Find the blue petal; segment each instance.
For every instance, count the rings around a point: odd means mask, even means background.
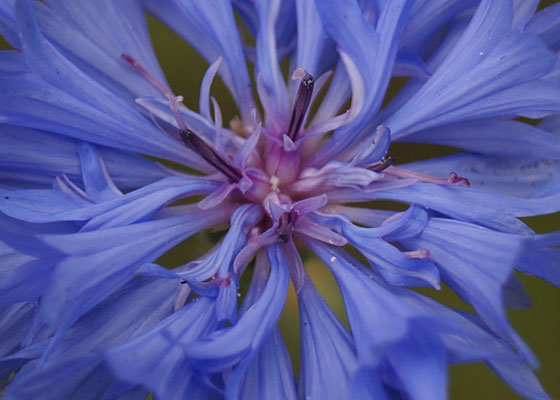
[[[86,142],[81,142],[79,146],[79,153],[81,162],[82,176],[86,192],[91,200],[95,203],[111,200],[119,197],[123,194],[116,186],[109,175],[104,163],[102,159],[94,146]]]
[[[387,2],[380,14],[376,29],[368,22],[357,5],[351,2],[337,1],[316,1],[317,10],[323,22],[323,27],[336,43],[344,61],[352,86],[352,97],[351,114],[354,118],[347,124],[335,131],[331,137],[310,160],[310,164],[323,164],[350,146],[366,124],[370,122],[380,106],[391,75],[398,48],[398,42],[406,21],[412,2],[404,0]],[[369,51],[362,51],[365,47]]]
[[[513,0],[513,14],[512,31],[520,31],[524,30],[525,26],[529,20],[531,20],[536,11],[538,7],[539,0]]]
[[[17,22],[15,16],[15,0],[8,0],[0,2],[0,35],[10,44],[15,48],[21,48],[21,43],[19,37],[19,30],[17,27]]]
[[[521,197],[531,197],[540,195],[539,190],[560,179],[560,162],[546,159],[540,160],[531,159],[526,157],[495,157],[461,153],[434,159],[426,160],[402,166],[406,169],[433,176],[443,177],[448,176],[450,172],[454,172],[461,176],[465,177],[469,180],[471,187],[486,191],[500,193],[505,195]],[[555,149],[550,149],[551,153]]]
[[[0,115],[9,123],[46,130],[119,149],[123,149],[169,159],[197,168],[206,164],[193,158],[181,143],[160,131],[129,104],[115,96],[71,64],[42,37],[31,14],[31,7],[27,1],[18,2],[18,7],[25,18],[27,30],[23,36],[26,57],[31,57],[30,65],[38,70],[31,70],[18,56],[19,70],[15,75],[0,75]],[[14,58],[13,53],[3,53],[3,57]]]
[[[123,227],[69,235],[59,235],[43,236],[43,240],[58,250],[66,253],[68,257],[58,264],[52,274],[49,286],[42,300],[41,309],[46,321],[53,327],[63,329],[85,312],[134,276],[138,267],[147,262],[152,261],[183,240],[200,230],[225,220],[232,209],[224,207],[220,209],[202,211],[179,217],[141,223]]]
[[[430,285],[439,289],[439,274],[432,262],[422,259],[412,259],[405,256],[402,252],[386,241],[393,240],[399,240],[417,235],[423,230],[427,223],[427,215],[425,211],[417,207],[411,207],[408,211],[397,218],[377,228],[361,228],[348,223],[340,224],[343,234],[353,246],[357,248],[369,261],[373,268],[377,269],[386,281],[392,284],[412,286],[421,285]]]
[[[3,265],[0,274],[0,304],[9,304],[17,302],[35,300],[39,298],[45,291],[48,286],[48,276],[50,276],[57,260],[56,258],[50,258],[36,259],[14,250],[7,254],[5,253],[0,256]],[[0,242],[0,247],[6,246]]]
[[[526,365],[520,362],[502,361],[496,361],[488,363],[490,366],[498,376],[502,379],[520,395],[527,398],[537,400],[552,400],[552,398],[547,395],[532,370]]]
[[[224,81],[236,100],[243,119],[247,124],[252,120],[251,111],[255,106],[252,95],[249,77],[238,31],[235,21],[231,3],[223,0],[213,3],[201,2],[189,0],[172,0],[155,4],[150,1],[144,1],[145,6],[155,15],[175,30],[191,44],[210,63],[215,61],[219,56],[223,57],[225,63],[219,71]]]
[[[233,273],[232,269],[234,260],[244,246],[247,241],[247,233],[254,225],[260,221],[263,216],[262,208],[253,204],[247,204],[237,208],[230,218],[230,227],[218,249],[198,264],[186,269],[179,274],[188,281],[197,282],[201,282],[210,278],[217,274],[219,278],[225,279],[228,273]],[[230,281],[230,286],[237,288],[237,284]],[[236,291],[233,294],[236,299]]]
[[[526,32],[537,35],[545,42],[548,47],[554,50],[560,45],[560,4],[557,3],[545,8],[541,10],[530,20],[525,28]]]
[[[560,287],[560,269],[558,263],[560,255],[560,249],[552,247],[560,244],[560,236],[556,233],[546,235],[534,236],[526,239],[522,250],[520,254],[518,265],[518,269],[524,273],[536,276]],[[552,243],[545,242],[551,238],[552,238]]]
[[[537,79],[547,73],[555,63],[555,57],[535,36],[516,34],[506,37],[511,27],[512,9],[511,3],[506,1],[502,2],[483,1],[479,7],[466,31],[443,63],[421,89],[402,107],[384,123],[391,129],[394,138],[399,138],[418,130],[461,120],[480,118],[504,114],[519,114],[533,108],[533,103],[518,99],[504,106],[501,95],[525,88],[521,84]]]
[[[247,357],[251,357],[260,347],[272,330],[283,308],[286,297],[289,280],[289,275],[285,256],[281,246],[276,244],[268,247],[268,256],[271,267],[271,271],[267,284],[260,297],[255,303],[238,321],[235,325],[216,332],[204,339],[190,343],[184,347],[184,351],[198,369],[209,372],[220,371],[228,367],[235,365]]]
[[[418,238],[402,241],[407,246],[426,248],[430,251],[430,259],[437,263],[443,278],[455,291],[475,308],[485,323],[501,336],[511,340],[526,357],[533,362],[534,356],[509,325],[504,309],[502,299],[502,287],[508,280],[513,270],[522,243],[521,238],[516,236],[488,230],[478,226],[456,221],[434,218]]]
[[[91,220],[84,226],[83,231],[129,224],[146,218],[175,198],[184,196],[205,194],[217,187],[218,182],[198,178],[176,177],[169,177],[114,199],[94,205],[84,200],[79,200],[62,191],[48,190],[27,190],[15,191],[0,197],[0,210],[8,215],[25,221],[39,223],[58,221],[82,221]]]
[[[401,40],[401,47],[412,54],[417,54],[430,37],[434,35],[443,24],[467,9],[475,6],[478,0],[417,0],[414,4],[410,13],[410,17],[403,32]]]
[[[416,333],[405,340],[390,347],[387,351],[388,360],[411,399],[420,400],[445,400],[447,396],[447,378],[446,374],[447,364],[446,351],[431,328],[429,323],[416,323],[412,328]]]
[[[324,72],[334,60],[336,54],[334,54],[332,43],[328,40],[322,27],[321,22],[313,1],[301,0],[296,0],[296,6],[298,27],[297,34],[296,60],[295,64],[297,68],[302,68],[313,76],[318,76]]]
[[[23,340],[33,316],[34,307],[32,303],[15,303],[5,307],[0,312],[0,335],[3,339],[0,345],[0,359],[11,354],[16,352],[19,348],[20,344]],[[6,362],[0,363],[0,387],[3,387],[8,381],[10,377],[10,373],[20,367],[22,360],[14,360]]]
[[[521,198],[491,193],[477,189],[454,186],[445,187],[426,183],[417,183],[407,187],[394,189],[390,191],[381,191],[368,194],[340,195],[342,196],[328,195],[331,200],[347,198],[351,201],[362,201],[376,199],[398,200],[424,206],[458,219],[500,230],[523,233],[531,232],[525,225],[513,216],[529,216],[556,212],[558,208],[558,201],[559,193],[546,195],[541,198]]]
[[[300,319],[301,340],[300,393],[300,398],[337,399],[345,398],[350,391],[354,376],[358,368],[358,362],[356,357],[354,344],[351,336],[331,310],[316,289],[307,275],[298,296]]]
[[[189,128],[201,136],[210,143],[218,143],[218,137],[216,128],[211,121],[199,114],[185,107],[181,106],[179,109],[181,116]],[[136,103],[143,107],[152,115],[171,127],[170,129],[180,130],[178,124],[169,106],[169,101],[154,97],[147,96],[136,99]],[[226,148],[233,148],[238,146],[239,137],[227,129],[221,127],[219,140],[225,141]],[[207,165],[200,171],[210,171],[213,169]],[[187,147],[185,150],[190,151]]]
[[[249,400],[258,399],[278,399],[295,400],[297,397],[291,361],[281,334],[278,328],[274,328],[261,347],[259,351],[249,365],[245,374],[240,392],[239,399]]]
[[[197,399],[208,398],[208,388],[198,380],[180,347],[181,343],[188,343],[208,334],[216,329],[218,325],[215,315],[213,300],[203,297],[190,303],[155,326],[150,330],[135,338],[107,352],[105,358],[117,377],[123,381],[137,385],[143,385],[152,391],[160,399],[182,399],[186,397]]]
[[[329,247],[311,239],[305,239],[305,242],[331,270],[337,281],[342,293],[349,322],[356,345],[359,362],[364,365],[374,366],[378,364],[383,353],[387,346],[400,340],[406,336],[408,328],[407,319],[412,316],[414,312],[409,306],[366,275],[345,258],[345,254],[336,248]],[[362,305],[368,303],[368,308]]]
[[[272,121],[279,123],[283,121],[287,121],[289,117],[289,109],[287,89],[280,69],[278,53],[276,46],[275,26],[282,6],[282,2],[277,0],[269,1],[261,0],[257,0],[255,4],[258,13],[259,23],[259,28],[256,40],[256,73],[261,79],[271,103],[265,110],[269,118],[269,114],[273,114]],[[282,125],[277,128],[287,128]]]
[[[274,327],[268,337],[257,352],[247,358],[235,368],[225,384],[229,398],[254,399],[274,399],[278,398],[285,399],[293,399],[297,398],[291,361],[281,334],[278,328]],[[250,286],[242,306],[240,313],[245,314],[258,300],[265,289],[269,273],[265,252],[262,251],[258,253]]]
[[[467,121],[426,129],[407,136],[405,140],[409,142],[438,144],[456,147],[482,154],[538,159],[549,158],[560,159],[560,138],[543,130],[518,121],[493,118],[489,119]]]
[[[50,4],[34,3],[38,23],[42,33],[66,58],[87,75],[120,96],[129,100],[142,95],[158,95],[157,90],[145,79],[120,58],[121,54],[132,55],[145,68],[161,82],[166,82],[153,51],[143,12],[137,0],[128,0],[116,2],[104,0],[78,5],[70,0],[60,0]]]
[[[78,149],[78,141],[64,136],[36,130],[4,124],[0,124],[0,181],[26,187],[51,187],[55,177],[64,174],[75,182],[81,182],[81,167]],[[169,175],[167,171],[160,165],[144,157],[99,146],[97,150],[101,156],[109,174],[116,185],[124,190],[129,190],[153,182]]]
[[[391,398],[385,389],[382,383],[379,375],[381,375],[383,371],[374,370],[373,368],[361,367],[357,373],[350,393],[352,398],[361,399],[391,400]]]
[[[76,323],[54,349],[51,358],[42,365],[37,361],[30,362],[19,372],[11,384],[8,393],[13,398],[43,398],[56,399],[65,398],[75,393],[78,398],[98,398],[102,395],[83,391],[89,384],[98,391],[106,385],[113,386],[111,390],[117,390],[119,385],[122,391],[130,386],[116,383],[114,378],[101,363],[102,359],[99,352],[114,346],[154,325],[172,311],[174,289],[177,283],[166,280],[157,280],[140,278],[130,283],[113,296],[95,308]],[[47,392],[50,397],[46,397]]]

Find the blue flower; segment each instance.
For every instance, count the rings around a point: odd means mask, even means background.
[[[508,323],[504,308],[524,306],[528,301],[513,271],[520,271],[560,285],[560,232],[538,236],[518,218],[560,211],[560,34],[560,3],[538,12],[535,0],[396,0],[392,1],[298,0],[139,1],[3,0],[0,4],[0,33],[15,49],[0,52],[0,385],[7,385],[3,399],[144,398],[150,391],[159,399],[344,399],[446,399],[448,364],[483,360],[520,395],[533,399],[549,399],[533,373],[537,359]],[[188,109],[170,89],[152,51],[143,12],[151,12],[194,46],[211,65],[201,81],[198,112]],[[349,328],[341,323],[314,286],[298,251],[309,248],[335,277],[343,297]],[[170,270],[158,265],[155,260],[189,237],[206,229],[223,230],[223,238],[205,255]],[[301,361],[298,381],[277,323],[291,282],[297,295],[301,332]],[[396,166],[389,144],[400,141],[451,146],[463,151],[442,157]],[[456,311],[410,288],[424,286],[438,290],[443,281],[477,312]],[[237,103],[239,117],[227,122],[209,91],[217,73]],[[391,77],[410,78],[399,93],[382,108]],[[375,200],[391,200],[409,205],[406,211],[377,210]],[[244,25],[255,45],[243,42],[238,25]],[[286,80],[279,65],[284,59],[291,67]],[[532,125],[519,121],[518,116],[541,121]],[[162,159],[187,168],[163,166]],[[254,64],[254,80],[248,72],[247,62]],[[241,278],[251,282],[247,291],[240,285]]]

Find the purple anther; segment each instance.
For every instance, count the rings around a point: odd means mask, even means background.
[[[290,122],[287,135],[291,140],[295,142],[305,119],[305,116],[310,104],[312,96],[314,83],[314,78],[308,73],[301,70],[303,74],[294,103]],[[298,73],[299,69],[295,72]]]
[[[448,179],[451,184],[463,184],[467,187],[470,187],[470,182],[467,178],[460,176],[456,175],[458,174],[454,172],[451,172]]]
[[[378,162],[370,166],[369,169],[375,172],[381,172],[390,166],[394,163],[394,158],[392,157],[384,157]]]
[[[194,132],[189,129],[184,130],[180,130],[180,136],[186,146],[201,156],[209,163],[221,172],[233,183],[238,182],[242,177],[241,172],[231,164],[228,160],[221,156],[210,146]]]

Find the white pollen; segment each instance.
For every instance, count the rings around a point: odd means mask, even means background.
[[[271,184],[273,192],[274,191],[278,191],[278,185],[280,182],[279,178],[276,176],[274,175],[269,178],[269,183]]]
[[[480,56],[484,55],[484,52],[480,52],[479,54]]]
[[[334,256],[333,255],[330,259],[331,262],[335,262],[337,258]]]

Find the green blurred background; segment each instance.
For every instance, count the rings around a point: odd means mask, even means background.
[[[538,279],[520,275],[526,291],[534,303],[528,310],[508,310],[512,325],[531,347],[539,358],[541,366],[537,373],[544,387],[552,398],[560,400],[560,311],[560,290]],[[197,110],[199,86],[208,63],[184,41],[155,19],[148,17],[148,22],[156,53],[169,82],[175,93],[183,95],[187,107]],[[451,400],[478,399],[519,399],[484,363],[453,365],[450,371]],[[346,318],[339,290],[331,274],[316,257],[304,253],[305,264],[319,289],[338,316],[346,323]],[[205,231],[188,240],[161,258],[159,262],[169,267],[179,265],[204,253],[221,235]],[[297,369],[299,357],[299,327],[297,303],[294,291],[291,287],[286,307],[280,321],[280,326]],[[403,163],[446,154],[455,150],[444,147],[394,144],[389,152],[399,163]],[[212,94],[219,102],[226,123],[236,115],[235,104],[220,79],[214,82]],[[468,310],[472,309],[463,302],[448,288],[444,287],[440,292],[429,289],[421,289],[423,293],[453,307]],[[538,233],[560,229],[560,214],[525,219]],[[390,87],[395,92],[403,82],[395,80]],[[0,48],[9,48],[7,44],[0,38]],[[540,7],[556,2],[544,1]]]

